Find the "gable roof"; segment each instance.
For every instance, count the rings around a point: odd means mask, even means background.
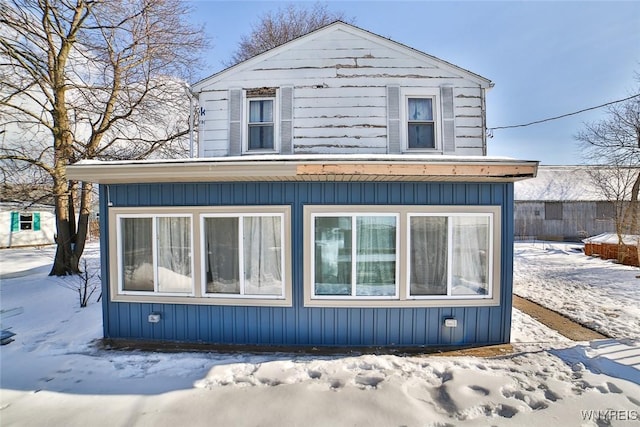
[[[284,51],[300,44],[306,43],[327,34],[337,31],[345,31],[354,35],[359,36],[386,47],[392,49],[402,52],[407,55],[422,59],[430,63],[435,64],[442,68],[463,76],[477,83],[484,88],[490,88],[494,86],[491,80],[441,59],[405,45],[356,26],[342,21],[334,21],[334,22],[292,40],[232,66],[192,84],[192,91],[197,94],[206,86],[224,78],[228,75],[233,73],[242,71],[260,62],[270,58]]]

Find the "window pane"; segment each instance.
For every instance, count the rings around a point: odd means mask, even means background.
[[[432,98],[410,98],[408,101],[408,121],[433,121]]]
[[[394,296],[396,292],[396,218],[385,216],[362,216],[356,218],[357,229],[356,274],[356,296]]]
[[[273,138],[273,125],[249,125],[249,149],[273,149],[274,145]]]
[[[451,217],[452,225],[452,242],[453,248],[452,271],[452,295],[488,295],[489,266],[488,259],[490,247],[489,242],[490,218],[486,216],[475,217],[471,216]]]
[[[238,218],[229,218],[222,217],[218,218],[204,218],[204,224],[206,279],[206,293],[223,293],[240,294],[239,273],[239,251],[238,226],[239,222]]]
[[[282,270],[281,217],[245,217],[243,227],[244,266],[245,294],[254,295],[282,295],[283,289]]]
[[[257,101],[250,101],[249,123],[256,123],[273,122],[273,100],[259,100]]]
[[[425,216],[423,217],[410,217],[410,295],[447,295],[447,290],[448,228],[447,217]]]
[[[615,218],[616,212],[615,206],[613,202],[604,202],[600,201],[596,203],[596,219],[611,219]]]
[[[315,225],[315,291],[315,295],[351,295],[352,244],[351,246],[352,224],[351,217],[315,217]]]
[[[191,220],[187,217],[159,217],[157,227],[158,251],[158,292],[192,292],[191,252]]]
[[[545,220],[563,220],[563,202],[545,202]]]
[[[122,257],[123,264],[122,269],[122,276],[123,290],[128,291],[154,291],[154,283],[152,237],[152,218],[121,218]]]
[[[414,124],[410,123],[408,126],[408,140],[409,148],[435,148],[435,142],[434,127],[433,123],[423,124]]]

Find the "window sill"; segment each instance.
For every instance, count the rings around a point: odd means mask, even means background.
[[[292,301],[291,297],[265,298],[260,298],[238,297],[234,298],[226,297],[212,297],[208,296],[204,297],[163,295],[129,295],[120,294],[112,296],[111,301],[116,302],[139,303],[164,304],[197,305],[226,306],[253,306],[276,307],[292,307]]]
[[[467,299],[448,297],[439,299],[390,299],[379,299],[375,300],[367,299],[305,299],[304,307],[322,307],[345,308],[409,308],[414,307],[418,308],[441,307],[467,307],[490,306],[500,306],[500,297]]]

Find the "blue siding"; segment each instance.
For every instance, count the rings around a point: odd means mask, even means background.
[[[329,182],[321,183],[277,183],[199,183],[110,185],[108,189],[101,186],[102,261],[104,336],[110,338],[274,345],[352,346],[431,346],[496,344],[509,342],[511,322],[513,235],[513,183],[354,183]],[[304,204],[431,205],[502,205],[501,305],[496,307],[406,308],[304,308],[303,303],[303,259],[302,252],[303,208]],[[292,255],[293,307],[259,307],[169,304],[115,303],[109,300],[108,240],[107,202],[119,207],[163,206],[292,205]],[[153,312],[162,312],[163,320],[157,324],[148,323],[147,316]],[[443,321],[447,317],[458,318],[458,328],[444,328]]]

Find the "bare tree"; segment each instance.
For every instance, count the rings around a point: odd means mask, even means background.
[[[330,12],[326,4],[314,3],[313,5],[299,4],[290,4],[273,12],[269,12],[261,16],[256,24],[252,25],[251,34],[243,36],[231,60],[227,65],[231,66],[306,34],[335,21],[353,22],[353,18],[346,18],[343,12]]]
[[[0,129],[4,131],[0,155],[3,172],[18,178],[32,179],[35,175],[50,186],[55,200],[57,227],[57,251],[50,275],[65,275],[79,273],[79,260],[84,248],[91,202],[92,184],[67,181],[66,166],[82,159],[138,159],[150,156],[176,155],[176,150],[184,154],[188,130],[189,98],[185,84],[199,64],[198,55],[206,43],[201,29],[193,27],[185,20],[190,10],[182,0],[12,0],[0,2]],[[76,203],[79,210],[77,225],[75,211]]]
[[[584,149],[583,156],[587,163],[597,164],[607,166],[587,168],[594,183],[605,198],[614,204],[616,231],[618,235],[619,249],[623,247],[623,234],[640,234],[640,216],[638,199],[640,191],[640,93],[626,101],[608,107],[606,118],[598,122],[585,124],[585,129],[576,135],[576,139],[582,143]],[[618,250],[619,257],[623,256],[623,250]],[[640,243],[638,249],[640,257]]]

